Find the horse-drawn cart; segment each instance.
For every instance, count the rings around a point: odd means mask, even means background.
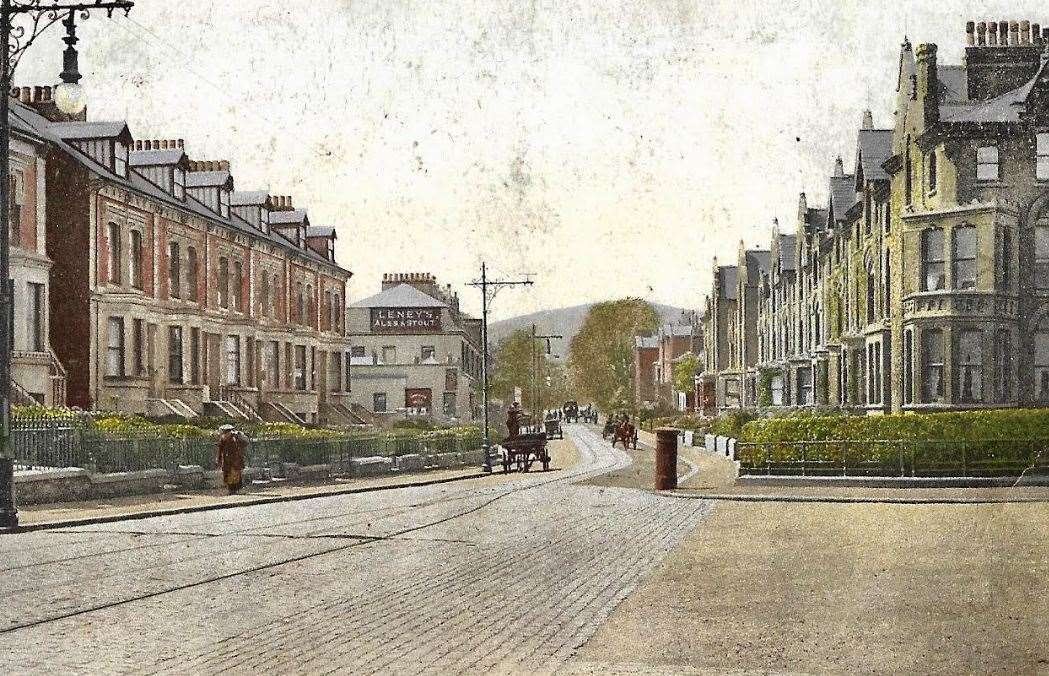
[[[545,421],[545,432],[548,439],[564,439],[563,432],[560,419],[555,418],[547,418]]]
[[[550,458],[546,448],[547,440],[546,432],[520,434],[513,438],[507,438],[500,442],[502,449],[502,463],[504,473],[508,473],[513,465],[517,471],[528,472],[532,464],[537,461],[542,464],[543,471],[549,470]]]

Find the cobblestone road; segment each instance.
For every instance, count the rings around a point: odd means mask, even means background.
[[[421,673],[550,672],[558,670],[641,580],[710,510],[707,502],[666,498],[640,491],[579,485],[578,481],[623,467],[630,459],[582,426],[571,426],[568,432],[583,460],[569,471],[523,475],[518,481],[466,487],[447,485],[372,493],[0,537],[0,632],[5,648],[0,664],[3,673]]]

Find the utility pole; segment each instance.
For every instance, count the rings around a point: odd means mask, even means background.
[[[537,425],[539,425],[539,416],[542,411],[542,384],[540,370],[540,364],[542,357],[537,346],[539,340],[546,340],[546,349],[545,354],[550,354],[551,350],[550,343],[550,339],[562,339],[563,335],[555,334],[541,335],[537,334],[537,328],[534,323],[532,326],[532,385],[533,415]]]
[[[480,280],[476,280],[468,285],[480,288],[482,295],[482,393],[483,415],[483,442],[484,458],[482,470],[486,472],[492,472],[490,449],[491,443],[489,435],[489,405],[488,401],[489,389],[488,320],[489,307],[496,293],[502,288],[514,286],[530,286],[534,283],[531,279],[517,280],[491,280],[487,278],[486,264],[482,262]]]

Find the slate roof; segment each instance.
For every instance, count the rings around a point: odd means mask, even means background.
[[[940,65],[937,69],[937,77],[942,86],[944,94],[944,103],[962,103],[968,101],[967,68],[961,65]]]
[[[796,270],[796,253],[796,235],[781,234],[778,252],[780,261],[781,269],[785,271],[792,271]]]
[[[231,194],[230,206],[259,206],[264,204],[269,197],[268,191],[236,191]]]
[[[230,179],[231,175],[229,171],[219,170],[214,171],[204,171],[188,172],[186,178],[186,187],[199,187],[222,186],[226,184]]]
[[[662,335],[675,337],[678,336],[691,336],[693,333],[693,327],[688,324],[683,325],[679,324],[669,324],[662,327],[661,332]]]
[[[940,105],[940,118],[942,122],[968,123],[1018,122],[1020,113],[1026,108],[1027,100],[1036,82],[1049,71],[1049,60],[1043,60],[1038,70],[1032,78],[1017,88],[985,101],[949,104]]]
[[[334,227],[326,226],[308,226],[306,233],[306,237],[315,237],[336,238],[336,231]]]
[[[892,130],[862,129],[858,133],[857,146],[857,167],[862,170],[863,178],[868,181],[877,180],[888,180],[890,175],[883,169],[882,165],[892,154]]]
[[[299,209],[292,209],[294,210],[276,211],[271,212],[270,217],[270,225],[295,225],[302,224],[306,219],[306,214],[305,210]]]
[[[51,132],[57,137],[64,140],[76,140],[118,137],[125,133],[130,134],[127,124],[122,121],[69,122],[53,123],[38,115],[23,104],[22,108],[30,112],[44,122]],[[16,102],[12,100],[12,109]]]
[[[392,308],[396,307],[417,308],[442,308],[448,306],[408,284],[400,284],[379,293],[349,305],[349,307],[360,308]]]
[[[129,164],[132,166],[144,166],[175,165],[182,161],[186,156],[184,150],[179,148],[171,149],[131,151],[129,154]]]
[[[855,175],[847,174],[843,176],[832,176],[830,179],[830,207],[833,211],[836,220],[840,220],[844,218],[849,208],[854,205],[857,201],[855,186]]]
[[[64,139],[110,138],[125,133],[130,134],[125,123],[99,122],[53,123],[16,99],[10,99],[10,117],[13,127],[32,129],[36,136],[54,145],[97,175],[109,181],[134,190],[168,206],[188,212],[214,223],[269,241],[280,244],[296,254],[338,269],[348,274],[353,274],[309,248],[299,248],[290,243],[286,238],[262,232],[234,214],[228,219],[224,219],[189,194],[183,202],[177,199],[148,180],[132,168],[126,177],[120,176],[107,167],[97,162],[70,144]],[[107,135],[97,135],[96,131],[82,133],[76,130],[81,127],[104,131]]]
[[[658,348],[658,339],[653,336],[635,336],[635,348],[649,348],[654,349]]]
[[[765,271],[769,269],[771,257],[771,252],[767,250],[746,250],[745,255],[746,261],[749,267],[752,263],[756,265],[758,270]]]
[[[738,280],[738,270],[737,266],[718,266],[721,273],[721,278],[722,288],[718,290],[722,298],[733,299],[738,299],[738,290],[737,286]]]

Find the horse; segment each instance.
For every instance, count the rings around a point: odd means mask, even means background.
[[[637,445],[637,432],[635,427],[630,421],[622,421],[615,429],[612,445],[614,449],[616,443],[622,442],[624,450],[632,446],[636,451]]]

